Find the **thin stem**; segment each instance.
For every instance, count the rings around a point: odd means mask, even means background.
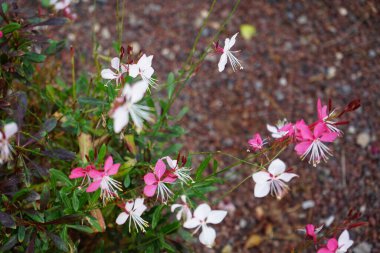
[[[223,199],[234,191],[238,188],[246,181],[253,176],[251,175],[248,176],[241,181],[220,197],[213,203],[214,205],[218,203],[219,201]]]

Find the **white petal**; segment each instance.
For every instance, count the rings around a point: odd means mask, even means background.
[[[268,195],[270,191],[270,183],[256,183],[254,190],[254,196],[258,198],[264,197]]]
[[[190,209],[188,208],[184,208],[187,210],[184,210],[186,216],[185,219],[186,221],[191,219],[192,218],[192,214]]]
[[[13,123],[9,123],[4,126],[4,132],[7,139],[8,139],[12,136],[18,131],[18,127],[16,123],[12,122]]]
[[[222,72],[225,68],[226,63],[227,65],[227,56],[224,52],[221,56],[220,60],[218,64],[219,73],[220,72]]]
[[[180,204],[173,204],[171,207],[171,212],[172,212],[176,211],[174,210],[180,207],[182,208],[182,205]]]
[[[217,224],[221,222],[225,217],[227,215],[227,211],[217,210],[213,210],[208,216],[206,222],[206,223]]]
[[[205,220],[208,215],[210,214],[211,210],[210,206],[207,204],[205,203],[200,205],[195,209],[194,213],[194,217],[195,217],[200,220]]]
[[[277,133],[278,131],[277,127],[267,124],[268,125],[266,125],[269,132],[273,133]]]
[[[114,129],[115,133],[119,133],[127,124],[128,126],[129,116],[128,111],[122,106],[120,106],[120,107],[116,109],[112,116],[112,117],[114,120]]]
[[[183,202],[186,203],[187,203],[186,196],[187,195],[181,195],[181,197],[180,197]],[[174,160],[175,162],[177,161],[175,160]],[[171,168],[172,168],[172,167],[171,166]]]
[[[183,211],[183,209],[180,209],[177,214],[176,217],[177,220],[181,220]]]
[[[261,171],[254,173],[252,176],[253,180],[257,183],[263,183],[268,181],[269,179],[270,181],[270,176],[268,172]]]
[[[298,175],[294,173],[282,173],[281,175],[277,176],[277,179],[281,179],[282,181],[289,182],[292,178],[297,177],[298,177]]]
[[[235,44],[236,40],[236,36],[239,34],[237,33],[233,35],[230,40],[228,44],[228,50],[232,48],[231,47]]]
[[[231,39],[227,38],[225,40],[224,49],[223,47],[224,52],[228,51],[229,49],[230,40]]]
[[[117,78],[117,74],[116,74],[110,69],[105,69],[101,71],[101,75],[103,79],[115,79]]]
[[[200,242],[208,247],[210,247],[210,249],[213,245],[216,237],[216,233],[214,229],[210,227],[206,226],[203,226],[202,229],[202,231],[199,237]]]
[[[169,157],[166,157],[167,162],[170,168],[174,169],[175,168],[177,164],[177,160],[173,160]]]
[[[139,58],[138,65],[140,68],[145,70],[146,68],[150,67],[152,63],[153,55],[152,55],[148,57],[144,54],[143,55],[140,59]]]
[[[129,75],[134,78],[138,76],[136,75],[138,75],[140,71],[139,70],[139,66],[136,64],[131,64],[133,65],[129,65]]]
[[[144,81],[138,81],[140,82],[136,82],[131,88],[131,103],[135,103],[141,100],[143,97],[149,85]]]
[[[341,253],[345,252],[349,249],[348,248],[352,246],[353,242],[353,241],[349,239],[349,234],[347,230],[344,230],[340,236],[338,240],[338,245],[339,249],[338,252]]]
[[[273,160],[269,166],[268,170],[271,174],[276,176],[279,175],[285,171],[286,167],[285,163],[281,160],[277,158],[278,159]]]
[[[153,76],[154,70],[153,68],[149,66],[150,67],[145,68],[143,73],[146,78],[151,78],[152,74]]]
[[[125,205],[125,209],[129,212],[131,212],[133,209],[134,205],[134,201],[127,201]]]
[[[119,225],[121,225],[125,223],[129,216],[127,213],[123,212],[119,214],[116,220],[116,223]]]
[[[190,229],[195,228],[201,225],[199,220],[197,218],[193,218],[191,219],[186,221],[186,222],[182,225],[186,228]]]
[[[143,201],[144,203],[144,198],[136,198],[134,205],[134,214],[138,215],[139,216],[143,215],[141,214],[148,208],[144,205]]]
[[[111,64],[112,68],[113,68],[118,71],[119,71],[120,67],[120,59],[117,57],[116,57],[111,60]]]

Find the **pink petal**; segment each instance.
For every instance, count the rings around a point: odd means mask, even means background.
[[[166,177],[161,181],[167,183],[172,183],[176,181],[177,177],[168,176]]]
[[[309,126],[304,123],[298,126],[298,130],[300,131],[302,139],[305,140],[313,140],[314,138],[313,134],[312,133],[309,128]]]
[[[314,225],[310,224],[307,224],[305,228],[306,228],[306,233],[307,235],[312,237],[315,236],[315,229]]]
[[[108,172],[109,168],[110,170],[113,164],[113,160],[112,156],[108,156],[108,157],[105,162],[104,168],[105,172]]]
[[[117,163],[119,164],[113,164],[110,169],[109,171],[108,169],[108,175],[113,175],[117,174],[119,168],[121,164]]]
[[[101,177],[103,177],[104,173],[104,172],[96,170],[90,170],[88,173],[89,176],[94,179]]]
[[[157,188],[157,185],[146,185],[144,188],[144,195],[148,197],[152,197],[154,195]]]
[[[159,159],[156,164],[155,167],[154,172],[158,179],[162,179],[161,178],[166,171],[166,166],[164,162],[160,159]]]
[[[298,155],[303,155],[312,143],[313,142],[307,141],[299,143],[295,147],[295,151],[296,151]]]
[[[72,170],[70,175],[69,176],[70,179],[73,179],[83,177],[87,174],[86,173],[83,168],[82,168],[78,167],[80,168],[75,168]]]
[[[328,132],[328,128],[327,128],[325,123],[319,123],[315,126],[314,131],[314,137],[317,138],[321,137],[324,133]]]
[[[327,244],[327,248],[331,251],[335,252],[336,249],[337,251],[338,247],[338,241],[334,238],[330,239],[329,239]]]
[[[320,139],[321,140],[324,142],[332,142],[338,137],[338,133],[334,132],[330,132],[332,133],[326,133],[321,136]]]
[[[153,185],[153,184],[157,183],[157,181],[156,177],[153,173],[149,173],[144,176],[144,180],[145,184],[149,185]]]
[[[89,185],[89,186],[86,190],[86,192],[93,192],[97,190],[98,189],[99,189],[101,182],[101,180],[96,180],[98,181],[95,181]]]
[[[331,251],[326,248],[322,248],[318,250],[317,253],[335,253]]]

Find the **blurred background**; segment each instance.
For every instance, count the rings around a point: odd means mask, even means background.
[[[229,65],[222,74],[217,69],[219,55],[209,55],[175,103],[174,114],[186,105],[190,110],[180,124],[188,130],[182,140],[172,140],[184,144],[183,152],[202,151],[224,151],[240,157],[247,156],[248,140],[257,131],[263,136],[269,136],[266,124],[274,124],[283,117],[293,122],[301,118],[310,123],[317,118],[316,104],[319,97],[326,103],[331,98],[335,107],[342,107],[352,100],[360,98],[363,106],[358,110],[344,116],[351,124],[341,127],[345,135],[332,145],[334,157],[315,168],[299,159],[291,147],[279,157],[301,177],[290,182],[291,192],[280,201],[272,197],[258,199],[253,197],[254,182],[249,180],[213,208],[229,209],[229,214],[222,224],[215,226],[217,233],[216,247],[212,250],[196,246],[196,252],[287,252],[304,238],[295,231],[309,223],[322,224],[342,221],[351,207],[360,210],[370,226],[351,230],[350,235],[355,242],[350,252],[361,253],[380,252],[380,228],[378,224],[380,216],[379,160],[380,156],[379,126],[380,118],[380,0],[327,0],[297,1],[265,0],[242,0],[234,16],[221,35],[220,42],[224,46],[224,39],[240,31],[234,50],[241,50],[237,55],[245,69],[234,73]],[[187,55],[212,1],[166,0],[124,0],[123,46],[132,45],[135,53],[141,51],[154,55],[153,64],[158,80],[165,81],[169,72],[179,70]],[[71,9],[78,16],[75,22],[59,29],[60,37],[68,39],[68,45],[75,46],[79,71],[96,72],[92,56],[93,42],[99,43],[99,53],[112,57],[116,56],[112,47],[112,41],[117,40],[116,0],[82,0],[72,2]],[[231,10],[235,1],[229,0],[218,0],[201,37],[197,53],[202,52]],[[252,172],[252,168],[241,166],[224,175],[229,179],[227,184],[220,186],[220,190],[210,196],[210,200],[215,200]],[[70,71],[69,48],[66,48],[58,62],[62,65],[62,74]],[[233,160],[220,157],[221,166],[231,164]],[[108,62],[104,61],[103,66],[108,66]]]

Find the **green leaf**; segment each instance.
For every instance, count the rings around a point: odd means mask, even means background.
[[[97,160],[97,162],[98,164],[103,163],[104,159],[106,154],[107,148],[105,144],[103,144],[100,149],[98,153]]]
[[[72,200],[72,204],[74,211],[78,211],[79,207],[79,200],[77,196],[77,191],[74,191],[73,193]]]
[[[23,226],[19,226],[18,229],[18,233],[17,237],[18,235],[18,240],[19,242],[23,242],[25,237],[25,227]]]
[[[157,225],[160,219],[162,210],[164,206],[165,205],[162,205],[158,206],[155,210],[153,214],[152,223],[152,229],[154,229]]]
[[[89,233],[94,233],[93,229],[87,226],[77,225],[70,225],[70,224],[66,226],[69,228],[71,228],[82,232]]]
[[[175,86],[175,77],[173,73],[171,73],[173,72],[169,73],[167,81],[168,96],[169,100],[172,96],[174,92]]]
[[[46,55],[39,54],[32,52],[27,52],[23,57],[28,60],[32,62],[39,63],[44,62],[46,58]]]
[[[4,252],[8,251],[14,247],[16,245],[17,241],[17,237],[18,236],[15,235],[11,236],[9,240],[0,248],[0,252]]]
[[[124,182],[123,183],[126,188],[128,188],[130,186],[131,180],[130,176],[131,175],[127,174],[124,179]]]
[[[12,216],[9,214],[2,212],[0,212],[0,222],[2,225],[2,226],[10,228],[16,228],[16,225],[14,221]]]
[[[64,241],[57,235],[53,233],[47,232],[47,234],[53,242],[56,247],[60,250],[66,252],[68,252],[69,251],[67,243]]]
[[[211,155],[209,155],[206,159],[202,161],[202,162],[198,168],[196,172],[196,180],[197,180],[201,179],[202,174],[207,167],[211,158]]]
[[[88,220],[88,221],[92,227],[93,226],[96,230],[97,228],[98,232],[102,232],[102,229],[99,223],[96,218],[95,218],[91,216],[87,216]]]
[[[53,55],[55,54],[64,48],[65,44],[65,41],[59,41],[49,40],[49,45],[43,52],[44,54],[49,55]]]
[[[61,171],[55,169],[51,169],[49,170],[51,175],[51,176],[57,180],[58,180],[65,183],[68,186],[72,187],[74,186],[71,180]]]
[[[94,98],[88,97],[82,97],[78,98],[78,101],[80,105],[91,105],[96,106],[103,105],[107,105],[108,103],[102,100]]]
[[[7,25],[0,29],[3,33],[3,34],[7,34],[17,30],[21,28],[21,24],[13,22],[12,22],[8,24]]]

